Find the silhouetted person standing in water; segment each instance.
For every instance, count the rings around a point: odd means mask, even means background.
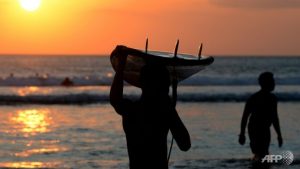
[[[170,79],[168,70],[164,67],[159,65],[147,65],[142,68],[141,73],[140,80],[142,91],[141,98],[136,102],[123,98],[123,73],[126,62],[126,55],[119,58],[118,65],[110,93],[110,102],[118,114],[122,116],[123,124],[123,128],[126,135],[130,169],[168,169],[167,151],[167,135],[169,130],[170,130],[177,144],[181,150],[186,151],[190,148],[191,145],[189,133],[180,119],[173,103],[168,94],[169,94]]]
[[[278,136],[278,143],[280,148],[283,142],[281,134],[278,115],[277,110],[277,97],[271,93],[275,87],[275,83],[272,72],[263,72],[259,77],[259,83],[261,87],[261,90],[252,95],[248,100],[245,107],[241,123],[241,131],[239,137],[239,143],[244,146],[245,140],[245,130],[249,116],[250,116],[248,127],[248,131],[249,135],[251,149],[254,155],[254,160],[261,160],[264,156],[269,154],[270,137],[270,128],[272,123]]]

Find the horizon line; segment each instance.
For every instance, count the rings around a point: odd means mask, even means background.
[[[5,56],[99,56],[103,57],[101,56],[107,56],[111,54],[71,54],[73,53],[65,54],[40,54],[37,53],[33,54],[16,54],[12,53],[8,54],[4,53],[0,53],[0,57]]]
[[[300,54],[296,55],[297,54],[287,54],[289,55],[283,54],[247,54],[206,54],[202,56],[208,56],[225,57],[300,57]],[[30,54],[13,54],[15,53],[8,54],[4,53],[0,53],[0,57],[7,56],[26,56],[24,57],[31,56],[67,56],[65,57],[74,56],[89,56],[106,57],[111,55],[109,54],[91,54],[87,53],[87,54],[82,53],[78,54],[74,54],[70,53],[66,54]]]

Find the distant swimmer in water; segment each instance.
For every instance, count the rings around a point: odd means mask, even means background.
[[[278,137],[277,136],[279,147],[281,147],[283,143],[279,122],[278,114],[277,109],[277,97],[271,93],[275,87],[275,81],[271,72],[265,72],[260,75],[258,80],[261,87],[261,89],[250,97],[247,101],[245,107],[241,122],[241,129],[239,137],[239,143],[244,146],[245,140],[245,130],[247,123],[249,117],[248,131],[250,142],[250,146],[252,151],[254,155],[254,160],[261,160],[264,156],[269,154],[269,148],[271,135],[270,134],[270,129],[271,125],[273,125]]]
[[[69,77],[66,77],[61,83],[62,86],[73,86],[74,85],[73,81],[71,81]]]
[[[118,114],[122,116],[123,128],[126,136],[129,159],[129,163],[130,169],[168,169],[167,135],[169,130],[170,130],[178,146],[182,151],[186,151],[190,149],[191,145],[189,133],[181,120],[169,95],[169,87],[171,83],[168,70],[164,66],[156,65],[146,65],[142,68],[141,73],[140,80],[142,92],[141,98],[137,101],[133,101],[123,98],[124,76],[124,72],[127,56],[121,56],[118,61],[118,65],[111,89],[110,94],[110,102]]]
[[[12,78],[14,78],[14,74],[12,73],[10,73],[9,77]]]

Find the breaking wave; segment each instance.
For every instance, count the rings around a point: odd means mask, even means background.
[[[0,95],[0,104],[58,104],[87,104],[102,103],[109,102],[109,96],[106,94],[67,94],[63,95],[30,95],[26,96],[10,95]],[[183,102],[245,102],[250,95],[250,93],[243,93],[239,94],[233,93],[226,93],[206,94],[200,93],[202,94],[193,94],[190,93],[186,94],[180,94],[178,97],[178,101]],[[288,102],[294,101],[296,102],[300,101],[300,93],[276,93],[279,101]],[[138,99],[139,95],[132,94],[125,97],[133,99]]]
[[[226,77],[222,76],[207,76],[197,75],[180,83],[186,85],[221,85],[225,86],[226,85],[230,86],[235,85],[239,85],[243,86],[248,85],[253,85],[257,84],[257,77],[234,77],[230,76]],[[42,77],[38,77],[32,76],[34,77],[14,77],[0,78],[0,86],[60,86],[67,77],[50,77],[46,76]],[[109,85],[112,83],[113,73],[108,73],[107,75],[98,77],[96,76],[74,77],[69,78],[72,82],[74,86],[88,86],[105,85]],[[291,77],[277,77],[275,80],[278,85],[300,85],[300,76],[295,76]]]

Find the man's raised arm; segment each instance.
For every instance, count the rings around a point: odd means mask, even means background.
[[[110,94],[110,102],[113,107],[114,107],[118,114],[122,114],[120,108],[120,103],[122,102],[123,98],[123,90],[124,84],[123,80],[124,72],[127,56],[120,56],[118,60],[117,68],[116,69],[116,73],[111,87]]]

